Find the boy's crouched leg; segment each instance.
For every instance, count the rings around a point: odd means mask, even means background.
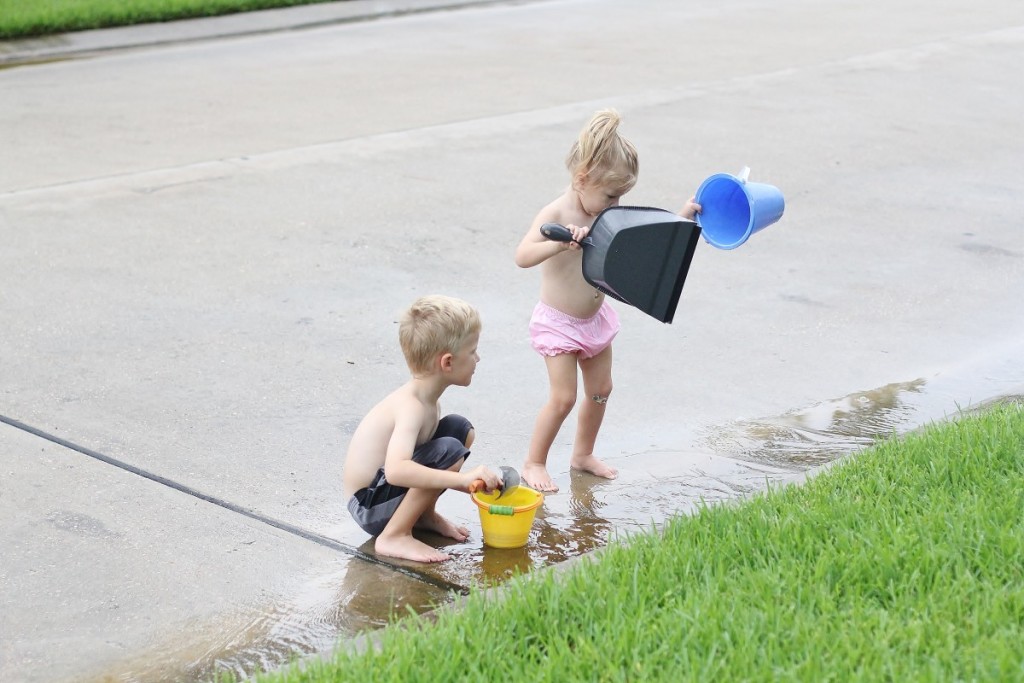
[[[428,489],[409,489],[382,533],[378,537],[375,544],[377,554],[423,562],[437,562],[449,559],[448,555],[425,544],[412,536],[412,528],[427,531],[460,541],[466,540],[470,534],[468,528],[454,524],[436,512],[435,503],[444,490]],[[447,435],[438,435],[442,430],[440,425],[433,439],[417,448],[413,457],[414,461],[425,466],[459,472],[469,455],[468,445],[473,442],[473,427],[462,417],[460,422],[450,421]]]
[[[459,440],[466,448],[470,448],[475,438],[475,429],[469,420],[461,415],[454,414],[450,414],[441,418],[432,438],[437,439],[441,437],[453,437]]]
[[[409,489],[389,522],[375,541],[375,551],[378,555],[429,563],[440,562],[450,559],[448,555],[413,537],[412,532],[413,527],[420,527],[425,519],[437,514],[433,509],[440,492],[430,489]]]

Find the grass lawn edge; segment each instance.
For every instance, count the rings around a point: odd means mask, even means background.
[[[802,485],[777,487],[738,501],[703,507],[694,514],[673,519],[654,532],[628,535],[580,561],[514,579],[499,589],[480,590],[427,616],[412,616],[364,641],[361,651],[341,647],[335,658],[310,660],[257,679],[261,681],[420,680],[476,680],[494,675],[494,662],[503,663],[503,680],[1024,680],[1024,471],[1024,406],[1013,400],[930,425],[903,438],[886,441],[814,472]]]

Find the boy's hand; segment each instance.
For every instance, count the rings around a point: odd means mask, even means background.
[[[691,221],[695,219],[696,214],[701,212],[702,208],[700,205],[695,202],[695,197],[691,197],[686,203],[683,209],[679,210],[679,215],[684,218]]]
[[[463,490],[471,493],[481,489],[489,493],[499,488],[502,482],[501,476],[496,472],[483,465],[480,465],[467,472],[462,473],[465,481]]]

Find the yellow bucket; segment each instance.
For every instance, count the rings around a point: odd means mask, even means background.
[[[473,500],[479,508],[484,544],[497,548],[517,548],[526,545],[536,512],[544,498],[542,494],[526,486],[517,486],[499,498],[500,490],[489,493],[481,491],[472,494]]]

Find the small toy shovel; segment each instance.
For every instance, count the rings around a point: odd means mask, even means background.
[[[503,496],[506,492],[521,485],[521,478],[518,472],[514,468],[507,466],[500,466],[499,471],[501,481],[500,492],[497,498]],[[473,482],[469,488],[469,492],[472,493],[484,489],[485,483],[481,478]]]

